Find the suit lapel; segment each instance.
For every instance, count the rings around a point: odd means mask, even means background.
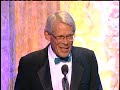
[[[80,56],[76,56],[79,54],[74,50],[74,48],[73,46],[72,53],[72,74],[71,79],[70,90],[78,90],[78,89],[80,82],[83,72],[84,69],[80,62],[81,58]]]
[[[44,51],[44,55],[42,60],[43,60],[44,63],[43,64],[39,70],[37,71],[39,72],[37,72],[41,83],[44,89],[45,90],[54,90],[52,88],[52,84],[51,79],[50,70],[48,58],[48,53],[47,55],[48,51],[47,53],[48,49],[48,46]]]

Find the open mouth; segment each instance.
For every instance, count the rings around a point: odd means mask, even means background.
[[[60,47],[62,52],[67,53],[69,51],[69,47],[65,48],[66,47]]]

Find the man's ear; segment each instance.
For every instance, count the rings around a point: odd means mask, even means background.
[[[44,31],[44,35],[46,40],[50,41],[50,37],[51,38],[49,33],[46,31]]]

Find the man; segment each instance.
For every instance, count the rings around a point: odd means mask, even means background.
[[[73,19],[69,13],[62,11],[59,12],[57,12],[49,16],[46,23],[44,34],[46,39],[50,41],[50,43],[47,47],[43,49],[29,54],[21,58],[18,69],[18,73],[15,84],[15,90],[64,90],[62,84],[62,80],[64,76],[61,71],[61,68],[65,63],[68,67],[68,72],[66,75],[66,81],[69,88],[69,90],[102,90],[102,87],[98,72],[98,67],[96,58],[94,52],[84,48],[71,46],[73,45],[74,38],[74,34],[76,29],[75,27],[75,23]],[[62,59],[61,61],[59,60]]]

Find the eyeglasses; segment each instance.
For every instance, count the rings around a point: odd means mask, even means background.
[[[74,39],[74,34],[72,34],[65,36],[60,35],[62,36],[55,36],[55,35],[51,33],[51,34],[58,42],[62,42],[65,38],[69,41],[73,41]]]

